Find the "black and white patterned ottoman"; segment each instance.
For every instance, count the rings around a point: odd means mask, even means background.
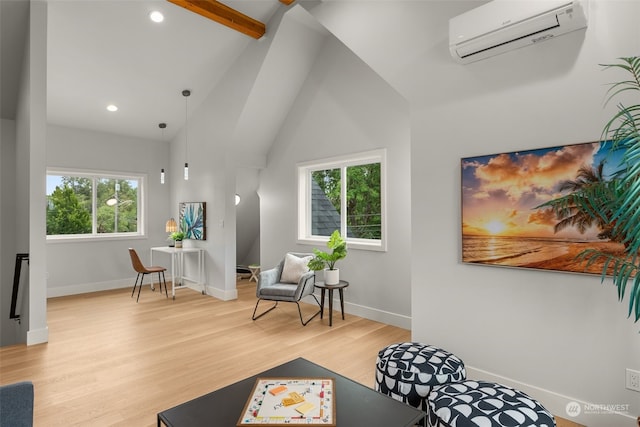
[[[435,387],[430,394],[428,398],[429,409],[428,414],[428,426],[433,427],[485,427],[522,426],[551,427],[556,425],[553,416],[538,402],[524,393],[507,386],[492,382],[467,380],[463,382]]]
[[[432,387],[453,382],[465,381],[466,377],[464,363],[456,356],[439,348],[416,342],[406,342],[391,345],[379,351],[376,364],[375,390],[424,411],[428,411],[427,397]]]

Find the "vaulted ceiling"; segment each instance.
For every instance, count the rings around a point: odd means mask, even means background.
[[[165,137],[171,138],[184,122],[184,99],[181,94],[183,89],[190,89],[189,108],[195,110],[228,68],[250,43],[260,42],[251,37],[166,1],[67,1],[49,3],[47,113],[50,124],[87,127],[93,130],[150,138],[160,138],[158,122],[168,122]],[[267,22],[277,9],[285,6],[277,0],[260,0],[256,1],[226,1],[227,5],[262,22]],[[151,22],[148,14],[154,10],[160,10],[166,17],[162,23]],[[115,113],[107,112],[106,106],[113,103],[120,109]]]
[[[74,127],[152,139],[171,139],[184,123],[185,105],[181,90],[190,88],[189,109],[195,110],[227,70],[250,43],[261,43],[261,40],[175,4],[186,1],[143,0],[133,1],[99,0],[95,1],[75,0],[71,1],[50,1],[48,7],[47,50],[47,117],[50,124]],[[2,118],[14,118],[18,87],[28,19],[28,0],[2,0]],[[225,0],[223,6],[265,24],[281,8],[288,9],[289,0]],[[155,10],[164,13],[164,22],[154,23],[148,15]],[[168,126],[163,135],[158,127],[159,122],[167,122]],[[118,106],[118,112],[109,112],[106,108],[110,103]],[[267,25],[265,37],[272,36]]]

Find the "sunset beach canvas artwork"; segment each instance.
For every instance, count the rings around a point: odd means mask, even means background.
[[[581,185],[610,180],[614,173],[620,169],[623,153],[619,150],[613,150],[610,142],[594,142],[466,158],[461,159],[462,187],[462,262],[471,263],[585,273],[602,274],[603,262],[595,263],[585,270],[586,263],[575,258],[583,251],[590,248],[612,253],[623,253],[624,245],[608,234],[607,227],[577,209],[573,209],[559,216],[548,204],[569,194]]]

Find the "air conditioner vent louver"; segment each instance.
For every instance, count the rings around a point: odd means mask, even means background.
[[[548,1],[515,2],[507,0],[495,0],[450,20],[450,52],[455,59],[463,63],[472,62],[531,44],[545,41],[565,33],[586,27],[587,19],[583,2],[562,0]]]

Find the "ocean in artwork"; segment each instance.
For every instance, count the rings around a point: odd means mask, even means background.
[[[463,245],[462,251],[463,257],[463,262],[478,263],[486,263],[510,266],[522,266],[533,263],[537,263],[559,257],[568,253],[569,244],[576,242],[562,239],[515,237],[485,236],[464,236],[462,241]]]

